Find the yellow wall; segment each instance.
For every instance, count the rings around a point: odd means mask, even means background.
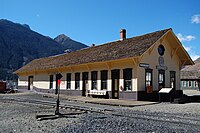
[[[158,59],[160,55],[159,54],[157,49],[160,44],[162,44],[165,48],[165,54],[163,55],[164,59],[164,66],[167,66],[167,70],[165,72],[165,87],[170,87],[170,71],[175,71],[176,73],[176,89],[179,90],[180,88],[180,79],[179,64],[179,60],[177,55],[175,54],[172,58],[171,54],[172,50],[170,45],[165,38],[163,41],[156,41],[158,42],[154,45],[153,49],[151,49],[148,51],[146,51],[141,60],[140,63],[146,63],[150,65],[150,69],[154,70],[153,71],[153,90],[158,90],[158,69],[156,69],[156,66],[159,65],[159,59]],[[138,90],[140,91],[144,91],[145,89],[145,69],[141,67],[139,67],[138,70]]]
[[[91,83],[92,85],[91,78],[91,72],[94,71],[98,71],[97,89],[100,90],[101,90],[101,82],[100,78],[101,70],[108,70],[107,90],[109,91],[113,90],[112,89],[111,70],[118,69],[120,69],[120,73],[119,86],[125,87],[124,86],[123,73],[123,69],[127,68],[131,68],[133,69],[132,74],[133,72],[132,87],[132,91],[137,91],[137,76],[135,72],[136,67],[135,67],[133,62],[132,59],[125,59],[121,60],[110,62],[95,63],[91,64],[77,66],[69,67],[71,68],[62,69],[62,72],[60,71],[55,72],[48,70],[48,73],[41,73],[37,72],[37,73],[30,75],[35,77],[34,78],[33,86],[38,88],[45,89],[49,89],[49,77],[50,75],[54,75],[54,79],[53,86],[54,90],[56,87],[56,81],[55,83],[56,78],[55,74],[57,73],[61,73],[63,76],[61,80],[61,84],[60,88],[64,90],[66,89],[66,75],[67,73],[71,73],[71,90],[75,90],[75,73],[79,72],[80,74],[80,88],[82,91],[82,73],[85,72],[89,72],[88,74],[89,81],[88,79],[89,86],[88,86],[90,91],[91,87]],[[27,82],[27,84],[25,85],[28,85],[27,78],[28,80],[28,76],[19,76],[19,85],[24,84],[22,83]]]
[[[28,77],[26,76],[19,76],[18,81],[18,86],[24,86],[22,87],[27,86],[28,86]]]

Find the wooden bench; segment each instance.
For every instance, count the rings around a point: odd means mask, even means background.
[[[88,90],[87,96],[88,95],[106,95],[107,91],[108,90]]]

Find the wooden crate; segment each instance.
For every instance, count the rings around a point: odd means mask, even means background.
[[[6,90],[6,82],[0,82],[0,92],[2,92]]]

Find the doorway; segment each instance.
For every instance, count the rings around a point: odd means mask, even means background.
[[[28,90],[33,90],[33,76],[29,76],[28,79]]]
[[[86,92],[88,91],[88,72],[83,72],[82,75],[83,86],[82,87],[82,96],[86,96]]]
[[[112,98],[114,99],[118,99],[119,97],[119,85],[120,71],[119,69],[115,69],[117,70],[113,70],[111,71],[112,85]]]
[[[160,90],[165,87],[165,71],[163,70],[159,70],[158,73],[158,86],[159,88],[158,89]]]

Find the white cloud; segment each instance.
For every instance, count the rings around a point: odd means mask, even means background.
[[[184,45],[183,44],[184,49],[188,52],[190,51],[192,47],[188,47]]]
[[[200,14],[196,15],[193,15],[191,19],[191,22],[194,23],[199,24],[200,22]]]
[[[193,50],[194,48],[190,47],[192,46],[188,47],[184,45],[183,46],[190,56],[193,61],[200,57],[200,55],[196,54],[197,53]]]
[[[200,55],[192,54],[189,56],[191,57],[193,61],[200,57]]]
[[[188,42],[195,39],[195,36],[190,35],[184,36],[180,33],[177,34],[178,39],[182,42]]]
[[[196,54],[196,52],[192,49],[195,49],[190,46],[187,46],[183,45],[184,48],[188,53],[193,61],[195,61],[198,57],[199,59],[200,55]]]

